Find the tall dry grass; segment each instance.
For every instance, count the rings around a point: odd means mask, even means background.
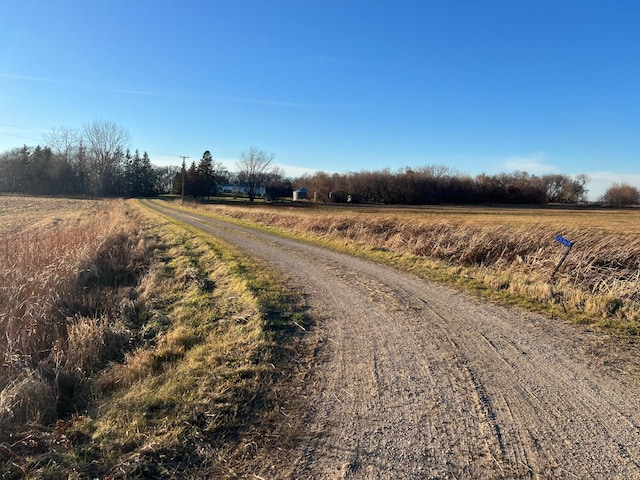
[[[609,229],[603,222],[608,220],[597,212],[598,222],[590,221],[588,211],[548,211],[552,221],[546,219],[547,212],[542,209],[524,213],[520,219],[506,212],[501,222],[501,212],[489,209],[485,213],[477,209],[440,214],[436,210],[425,210],[425,214],[381,213],[309,213],[304,210],[263,208],[234,208],[223,206],[205,206],[217,213],[244,219],[302,234],[332,240],[341,240],[389,252],[436,259],[447,265],[472,268],[476,279],[495,291],[503,291],[542,303],[561,304],[564,309],[575,312],[581,321],[604,325],[615,324],[616,330],[633,334],[640,334],[640,236],[636,235],[638,216],[635,211],[615,215],[616,229]],[[567,248],[554,240],[559,233],[574,242],[573,248],[556,276],[551,275]]]
[[[141,246],[136,244],[136,228],[122,201],[87,201],[0,196],[0,333],[0,424],[21,423],[32,421],[47,423],[75,410],[87,399],[89,392],[86,378],[108,360],[122,355],[130,340],[122,314],[131,305],[130,294],[121,286],[133,278],[142,260]]]
[[[11,360],[1,370],[8,373],[0,387],[0,478],[68,478],[211,477],[212,464],[228,473],[229,458],[246,458],[248,446],[262,438],[255,425],[258,416],[280,417],[271,389],[277,376],[286,374],[293,349],[288,338],[306,324],[294,301],[296,296],[240,253],[200,232],[190,231],[128,201],[124,206],[116,201],[96,209],[95,235],[70,243],[59,251],[87,252],[83,261],[72,254],[66,282],[52,282],[50,289],[58,294],[49,297],[43,288],[32,298],[55,307],[42,310],[50,316],[34,325],[56,322],[57,329],[42,342],[43,348],[30,348],[29,337],[19,337],[25,350],[4,348]],[[60,210],[34,227],[13,229],[11,234],[28,236],[54,226],[65,231],[78,223],[72,215],[58,221]],[[125,207],[131,206],[136,225],[132,223]],[[79,223],[94,224],[93,220],[81,217]],[[62,253],[50,257],[61,263]],[[26,272],[18,278],[29,279]]]

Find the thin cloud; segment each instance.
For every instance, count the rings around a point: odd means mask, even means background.
[[[37,129],[26,127],[21,127],[16,125],[0,122],[0,135],[7,136],[29,140],[39,140],[39,138],[34,136],[34,133],[38,133],[40,136],[48,130],[41,129]]]
[[[80,82],[51,78],[40,77],[9,73],[7,72],[0,72],[0,77],[15,80],[24,80],[33,82],[37,82],[55,84],[75,85],[76,86],[82,85]]]
[[[624,183],[635,184],[640,185],[640,174],[623,174],[604,171],[605,172],[593,172],[588,174],[591,179],[601,181],[607,181],[613,183]]]
[[[158,89],[150,88],[137,88],[90,82],[86,82],[62,79],[38,77],[4,72],[0,72],[0,77],[10,79],[64,85],[68,85],[86,88],[96,88],[122,94],[130,95],[153,96],[165,96],[169,95],[182,96],[228,102],[249,104],[296,109],[312,109],[345,108],[344,105],[323,104],[319,103],[272,99],[257,98],[237,96],[229,96],[201,95],[188,92],[175,91],[169,92]]]
[[[589,182],[587,186],[589,190],[589,200],[596,200],[603,196],[607,189],[615,183],[621,183],[631,185],[640,189],[640,174],[623,174],[605,171],[598,172],[586,173],[589,178]]]
[[[158,92],[154,91],[143,90],[129,89],[115,89],[112,91],[119,93],[134,95],[151,96],[158,96],[162,95]]]
[[[319,169],[287,164],[275,164],[276,167],[283,169],[288,177],[300,177],[306,174],[312,175],[320,171]]]
[[[40,77],[10,73],[6,72],[0,72],[0,77],[10,79],[53,84],[74,86],[88,88],[96,88],[113,92],[118,93],[137,95],[157,96],[161,95],[159,91],[151,89],[141,89],[117,86],[95,82],[85,82],[65,79]]]
[[[263,99],[246,97],[226,96],[212,96],[208,97],[214,100],[261,105],[279,107],[301,109],[314,109],[337,108],[344,108],[340,105],[323,104],[307,102],[300,102],[284,100]]]
[[[544,162],[545,156],[544,152],[539,152],[537,153],[520,156],[509,157],[502,162],[504,168],[510,171],[525,171],[531,174],[536,174],[538,175],[556,173],[560,171],[558,167]]]
[[[55,81],[51,79],[49,79],[38,77],[21,75],[8,73],[6,72],[0,72],[0,77],[12,79],[24,80],[44,82],[55,83]]]

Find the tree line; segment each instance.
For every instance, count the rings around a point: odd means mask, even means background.
[[[0,192],[49,195],[132,196],[150,196],[169,192],[176,167],[158,167],[153,165],[146,151],[142,153],[138,150],[131,151],[129,133],[114,123],[106,121],[96,121],[87,125],[82,132],[67,128],[54,129],[44,137],[44,146],[14,148],[0,154]]]
[[[183,186],[183,171],[176,172],[172,180],[172,186],[171,193],[179,195],[183,193],[187,196],[202,198],[211,196],[216,194],[221,186],[230,181],[230,174],[222,164],[214,161],[212,155],[207,149],[197,164],[194,160],[188,169],[183,165],[185,181]]]
[[[520,171],[492,175],[482,174],[472,177],[445,166],[432,165],[416,168],[407,167],[394,172],[389,170],[351,172],[342,174],[319,172],[294,179],[287,178],[283,170],[272,165],[274,155],[254,147],[241,154],[237,164],[238,172],[231,173],[206,150],[201,159],[183,170],[179,166],[161,167],[153,165],[146,151],[130,150],[131,137],[125,129],[110,121],[95,121],[86,125],[82,131],[64,127],[53,129],[44,136],[44,146],[14,148],[0,154],[0,193],[20,193],[41,195],[150,196],[167,193],[182,194],[195,198],[204,198],[220,193],[223,185],[236,185],[253,202],[258,195],[267,199],[290,198],[294,188],[306,188],[311,199],[322,202],[346,202],[380,204],[464,204],[487,203],[538,204],[555,203],[572,204],[586,201],[588,176],[553,174],[539,176]],[[640,205],[640,191],[633,186],[615,183],[610,187],[600,201],[613,205]]]
[[[274,155],[254,147],[241,154],[237,164],[239,172],[231,173],[220,163],[215,161],[210,151],[206,150],[198,162],[193,161],[188,168],[179,166],[159,167],[152,164],[148,153],[130,149],[131,138],[127,130],[110,121],[95,121],[86,125],[82,131],[71,128],[62,127],[53,129],[44,136],[42,145],[34,147],[23,146],[0,153],[0,193],[18,193],[38,195],[84,195],[102,197],[138,197],[172,193],[197,198],[205,198],[219,193],[224,185],[239,185],[252,203],[258,195],[267,198],[291,197],[292,187],[291,180],[286,177],[284,171],[272,165]]]
[[[525,172],[503,173],[495,175],[481,174],[475,177],[461,174],[445,166],[431,165],[419,168],[403,168],[396,172],[386,169],[379,171],[365,171],[342,174],[331,174],[320,172],[298,178],[293,184],[297,187],[305,187],[315,201],[332,202],[345,202],[383,204],[407,204],[411,205],[440,204],[508,203],[519,204],[570,203],[586,202],[588,176],[584,175],[572,176],[558,174],[539,176],[529,174]]]
[[[278,199],[292,196],[292,181],[286,177],[285,172],[280,168],[272,166],[274,155],[253,146],[248,150],[242,153],[237,163],[237,172],[231,173],[220,163],[214,161],[211,154],[207,149],[198,163],[192,162],[189,168],[184,170],[185,183],[182,182],[183,171],[174,174],[172,193],[180,196],[184,187],[184,195],[198,198],[203,198],[220,193],[223,187],[228,185],[242,188],[242,193],[253,203],[256,197],[261,196],[268,200]]]

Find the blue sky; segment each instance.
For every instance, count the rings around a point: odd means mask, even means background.
[[[589,174],[591,197],[597,197],[614,181],[640,185],[640,1],[457,0],[423,1],[278,0],[182,1],[140,0],[7,0],[0,15],[0,151],[25,144],[36,145],[48,129],[62,126],[80,129],[93,120],[113,120],[131,133],[134,148],[148,151],[155,165],[180,164],[180,154],[197,161],[206,149],[232,170],[240,153],[253,145],[275,154],[275,160],[291,177],[316,170],[343,172],[441,164],[470,175],[526,170],[530,173]]]

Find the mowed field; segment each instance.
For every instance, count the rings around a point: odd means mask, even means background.
[[[294,293],[245,256],[208,235],[185,228],[140,207],[135,201],[62,199],[0,196],[0,469],[3,478],[66,477],[73,472],[118,478],[176,475],[186,467],[192,477],[239,466],[251,453],[253,421],[280,413],[274,409],[269,392],[282,363],[291,357],[295,333],[305,332],[306,320],[297,307]],[[188,205],[188,209],[250,223],[374,260],[492,298],[627,337],[640,333],[640,211],[546,208],[448,207],[407,208],[276,204]],[[555,241],[558,234],[575,243],[555,278],[550,277],[567,248]]]

